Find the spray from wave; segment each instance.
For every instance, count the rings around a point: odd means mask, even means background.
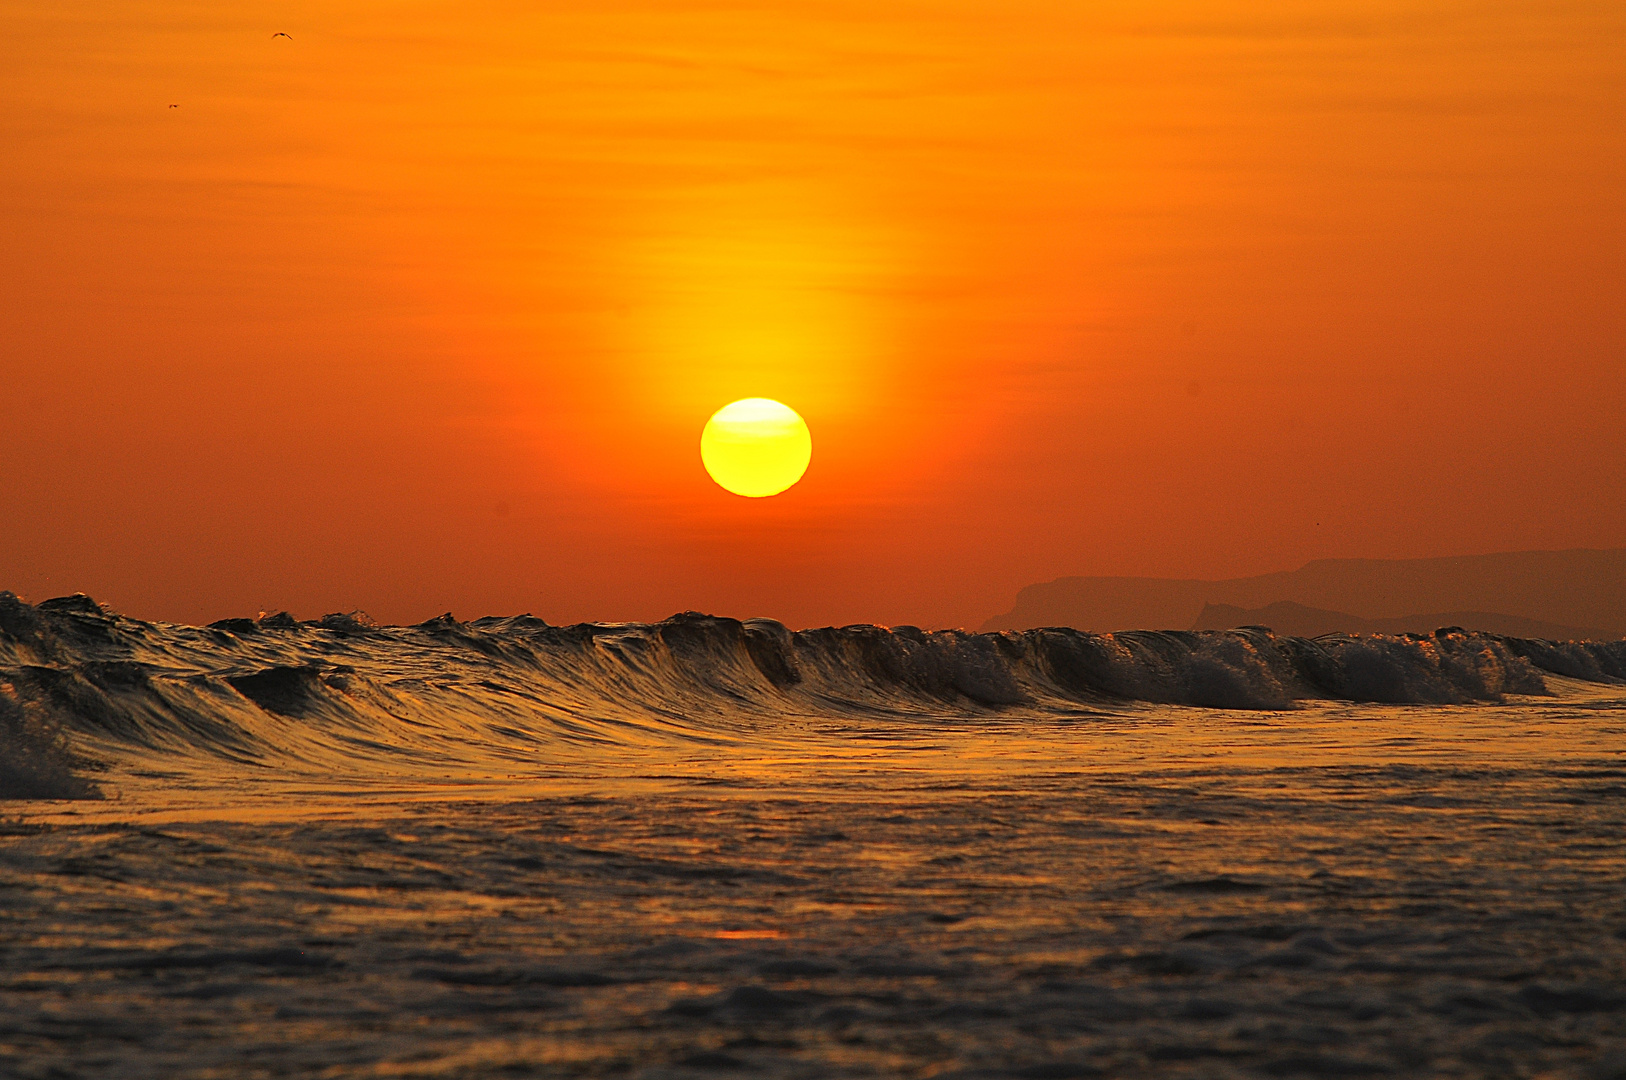
[[[1252,627],[1232,631],[1088,633],[1062,628],[986,634],[863,626],[792,631],[777,622],[682,614],[659,623],[552,626],[530,615],[459,622],[448,615],[411,627],[377,626],[354,614],[301,622],[285,614],[195,627],[130,620],[79,594],[31,605],[0,592],[0,798],[78,798],[96,794],[80,775],[69,740],[109,753],[206,757],[254,765],[335,769],[369,758],[408,772],[484,755],[523,764],[567,752],[600,752],[637,740],[749,738],[796,720],[861,717],[881,723],[987,717],[1073,719],[1139,702],[1235,710],[1286,710],[1309,698],[1404,704],[1460,704],[1547,693],[1543,672],[1597,681],[1626,682],[1626,642],[1548,642],[1443,629],[1431,635],[1293,638]]]

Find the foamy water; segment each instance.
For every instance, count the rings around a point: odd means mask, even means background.
[[[0,1071],[21,1076],[689,1076],[722,1072],[793,1076],[1620,1076],[1626,1068],[1626,700],[1620,643],[1577,646],[1447,633],[1428,638],[1280,640],[1265,634],[967,635],[857,628],[791,634],[775,624],[686,617],[653,626],[551,628],[526,618],[377,629],[345,618],[178,627],[129,621],[74,598],[33,607],[0,597],[8,782],[101,793],[100,800],[10,802],[0,853],[6,920]]]

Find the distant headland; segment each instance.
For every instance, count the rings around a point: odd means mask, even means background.
[[[1069,577],[1022,588],[1012,609],[983,623],[982,631],[1064,626],[1099,632],[1146,628],[1223,629],[1244,625],[1266,625],[1282,634],[1309,636],[1332,632],[1369,633],[1427,632],[1448,624],[1489,633],[1556,639],[1611,639],[1626,636],[1626,549],[1531,551],[1409,560],[1333,559],[1313,561],[1294,571],[1215,581],[1134,577]]]

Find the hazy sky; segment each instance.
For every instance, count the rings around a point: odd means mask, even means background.
[[[8,56],[0,71],[0,367],[5,393],[0,583],[34,599],[82,589],[136,616],[194,621],[287,608],[304,617],[359,608],[387,621],[530,611],[550,620],[657,618],[686,607],[810,623],[980,624],[1027,583],[1068,574],[1243,575],[1328,556],[1410,557],[1538,547],[1626,547],[1626,8],[1616,0],[1444,3],[1361,0],[1173,3],[993,0],[715,2],[89,3],[0,0]],[[767,501],[727,495],[700,468],[698,434],[712,410],[749,395],[786,401],[813,429],[814,462],[800,486]]]

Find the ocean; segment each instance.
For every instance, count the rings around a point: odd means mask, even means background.
[[[684,614],[656,624],[551,625],[527,616],[382,627],[342,614],[304,623],[285,615],[191,627],[131,620],[78,595],[30,604],[0,593],[0,1074],[23,1077],[870,1077],[1626,1077],[1626,642],[1559,643],[1441,630],[1432,635],[1287,638],[1263,630],[1089,634],[1063,629],[986,634],[863,626],[793,632],[774,622]]]

